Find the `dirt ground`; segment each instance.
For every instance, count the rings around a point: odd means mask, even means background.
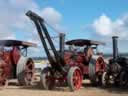
[[[109,88],[105,89],[98,87],[94,87],[90,85],[89,81],[85,81],[83,84],[83,87],[79,90],[74,92],[70,92],[68,87],[58,87],[51,91],[47,91],[42,89],[41,88],[39,83],[35,83],[35,85],[27,87],[23,86],[19,86],[15,84],[17,84],[16,81],[17,80],[12,80],[14,81],[11,81],[9,85],[6,89],[0,90],[0,96],[128,96],[128,88],[127,90],[125,89],[113,88]]]

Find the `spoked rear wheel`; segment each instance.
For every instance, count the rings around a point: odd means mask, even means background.
[[[4,71],[4,68],[0,67],[0,89],[1,89],[5,88],[8,84],[6,74]]]
[[[82,80],[83,80],[81,71],[80,70],[78,67],[71,67],[69,70],[67,78],[67,81],[71,91],[74,91],[80,89],[82,85]]]
[[[55,80],[53,74],[52,76],[51,68],[49,67],[47,67],[43,69],[41,73],[40,79],[41,85],[42,88],[43,86],[43,89],[48,90],[52,90],[55,86]]]

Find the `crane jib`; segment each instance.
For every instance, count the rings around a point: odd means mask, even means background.
[[[34,23],[36,27],[37,31],[43,46],[49,61],[52,67],[53,68],[58,71],[64,73],[66,73],[63,71],[65,71],[63,67],[65,65],[64,60],[57,51],[50,36],[46,27],[44,23],[44,19],[43,18],[39,16],[35,13],[31,11],[28,11],[26,14]],[[52,55],[49,51],[48,44],[50,48],[51,46],[51,48],[53,52],[54,58]]]

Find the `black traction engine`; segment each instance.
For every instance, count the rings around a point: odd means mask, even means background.
[[[118,38],[117,36],[113,36],[112,38],[113,42],[113,56],[110,60],[109,58],[109,61],[106,67],[106,70],[103,74],[102,78],[102,82],[103,86],[108,86],[113,85],[117,86],[126,87],[128,84],[128,58],[124,57],[119,55],[118,50]]]

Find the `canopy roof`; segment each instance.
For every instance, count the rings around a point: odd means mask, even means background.
[[[18,46],[31,47],[36,47],[38,46],[34,43],[27,42],[18,40],[0,40],[0,46],[6,46],[10,47],[11,46]]]
[[[73,39],[75,40],[70,40],[65,43],[68,45],[73,45],[78,46],[82,46],[89,45],[87,46],[94,45],[105,45],[105,43],[97,41],[85,39]]]

